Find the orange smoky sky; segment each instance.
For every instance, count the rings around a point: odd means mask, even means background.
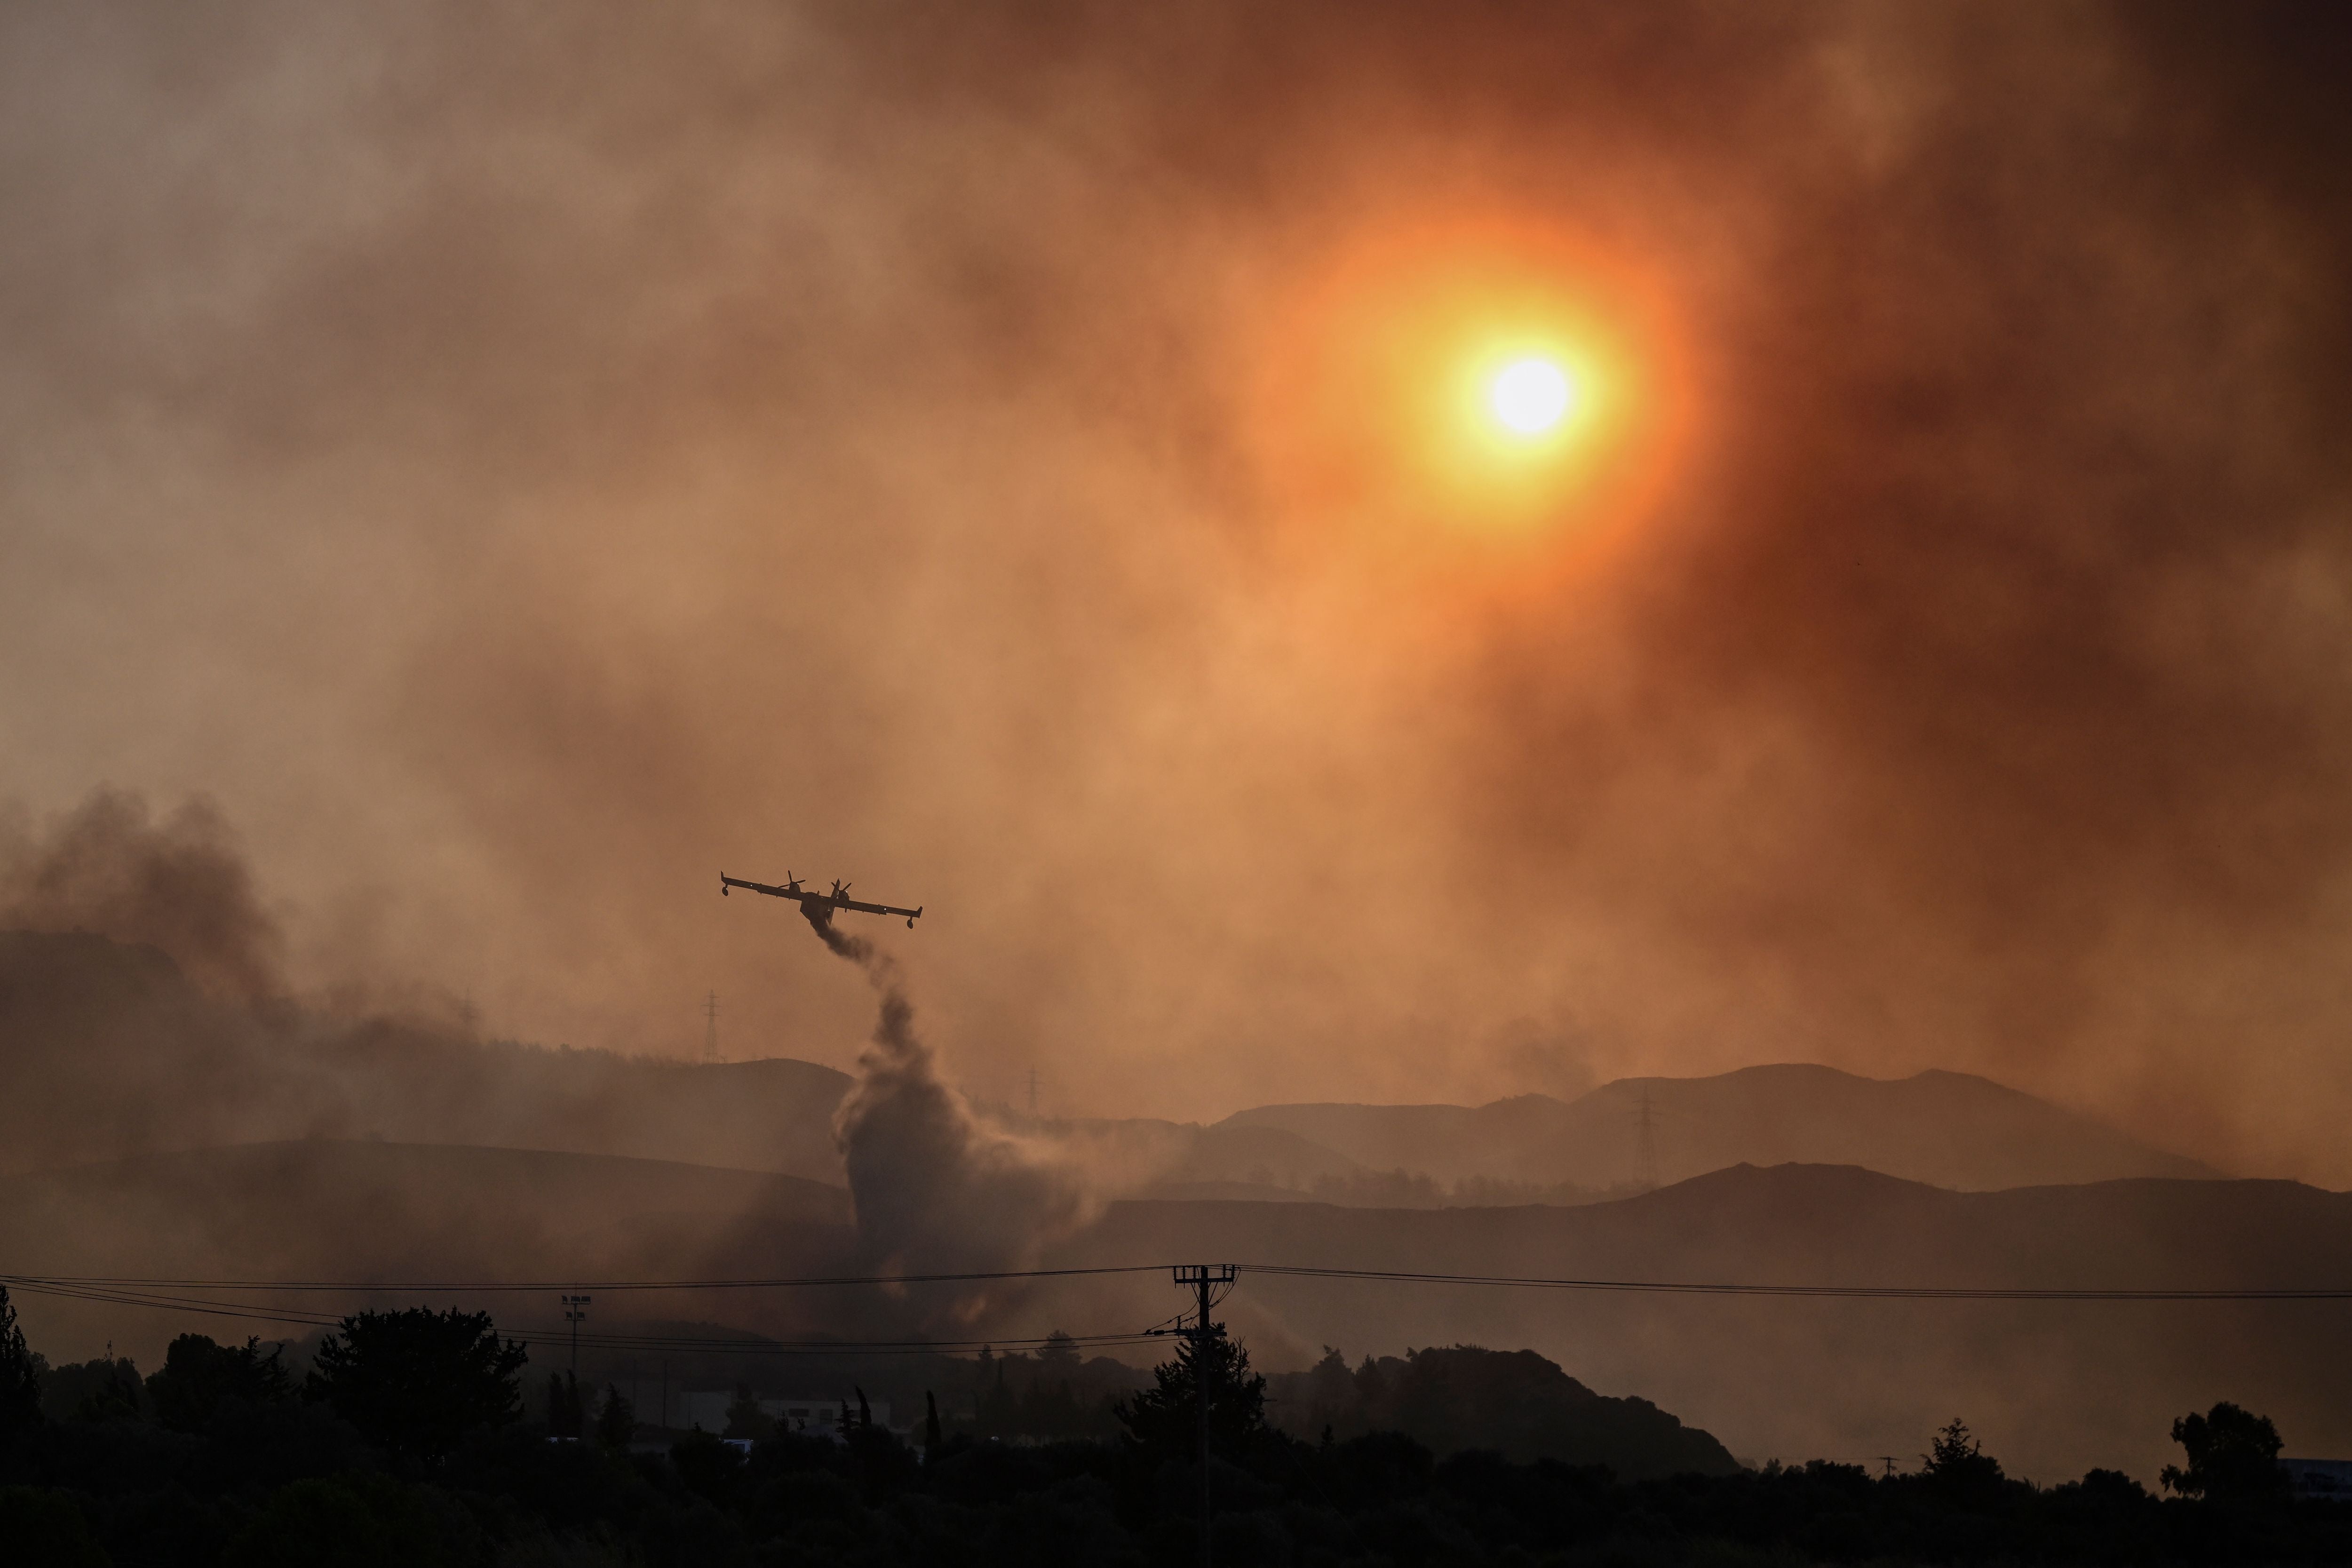
[[[850,1061],[870,1000],[781,904],[717,895],[716,875],[840,877],[925,919],[886,931],[952,1077],[1004,1100],[1034,1065],[1047,1110],[1201,1118],[1276,1099],[1465,1100],[1791,1058],[1895,1076],[1934,1066],[1989,1073],[2236,1170],[2352,1182],[2339,1128],[2352,1110],[2352,504],[2344,289],[2352,218],[2343,21],[2329,7],[2127,5],[704,5],[666,6],[15,5],[0,24],[0,782],[24,843],[101,785],[229,824],[282,932],[286,986],[346,1006],[468,1001],[491,1034],[690,1055],[714,988],[727,1051]],[[1541,462],[1443,427],[1476,355],[1524,342],[1562,357],[1595,402]]]

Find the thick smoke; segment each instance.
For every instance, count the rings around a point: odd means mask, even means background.
[[[1,297],[16,303],[0,391],[0,713],[13,790],[54,805],[103,777],[223,799],[291,896],[479,1003],[501,1033],[693,1052],[706,987],[750,1050],[814,1057],[866,1020],[688,887],[689,871],[782,853],[927,879],[938,935],[904,959],[982,1094],[1036,1063],[1057,1110],[1208,1116],[1276,1099],[1482,1100],[1538,1083],[1504,1026],[1576,1041],[1556,1080],[1811,1059],[1889,1077],[1937,1066],[1990,1072],[2232,1169],[2352,1181],[2347,773],[2352,585],[2347,448],[2352,140],[2341,7],[2146,4],[1235,4],[583,5],[553,16],[455,3],[360,13],[244,0],[205,18],[136,2],[0,11]],[[1465,590],[1462,543],[1384,557],[1376,502],[1324,505],[1276,456],[1296,413],[1260,396],[1323,281],[1403,237],[1475,229],[1602,257],[1675,327],[1694,416],[1655,507],[1586,571],[1544,554],[1493,595]]]
[[[939,1080],[932,1053],[914,1030],[914,1012],[897,963],[869,940],[838,931],[827,908],[804,904],[802,910],[828,950],[862,969],[879,1001],[879,1015],[869,1046],[859,1057],[857,1081],[837,1111],[836,1134],[846,1163],[860,1237],[876,1264],[923,1273],[980,1271],[1024,1267],[1052,1241],[1077,1230],[1097,1207],[1076,1167],[1037,1144],[984,1124],[962,1098]],[[977,1293],[966,1296],[967,1310],[978,1310]]]
[[[86,931],[163,951],[200,986],[227,999],[250,1002],[281,992],[282,932],[257,895],[247,864],[214,803],[194,797],[159,822],[142,797],[102,789],[37,833],[25,820],[0,816],[0,931]]]
[[[198,799],[160,815],[138,795],[101,790],[46,824],[0,814],[0,1173],[94,1164],[200,1147],[310,1138],[478,1144],[622,1155],[792,1175],[837,1187],[842,1173],[830,1123],[848,1078],[807,1062],[741,1062],[705,1070],[675,1061],[481,1041],[453,999],[430,1007],[352,1007],[351,996],[413,995],[418,988],[377,972],[326,994],[289,993],[278,964],[281,932],[250,864],[216,808]]]

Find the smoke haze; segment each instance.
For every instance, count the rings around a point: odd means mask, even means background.
[[[0,931],[85,931],[163,950],[202,987],[232,1000],[255,1003],[278,992],[281,932],[255,893],[249,869],[215,807],[203,798],[190,799],[164,821],[156,822],[142,798],[100,790],[39,835],[23,821],[0,818]]]
[[[943,1068],[907,1055],[888,1125],[934,1147],[971,1135],[937,1077],[1003,1100],[1034,1065],[1055,1112],[1210,1118],[1269,1100],[1451,1100],[1793,1058],[1892,1078],[1931,1067],[1986,1072],[2230,1170],[2352,1184],[2347,736],[2352,736],[2345,36],[2326,12],[2271,5],[1296,5],[417,6],[372,16],[252,2],[194,16],[165,5],[18,5],[1,16],[0,794],[15,798],[4,922],[158,942],[212,994],[468,996],[495,1035],[691,1055],[715,987],[728,1053],[852,1064],[865,999],[761,911],[709,897],[711,873],[837,875],[929,912],[903,955]],[[1632,347],[1659,414],[1640,472],[1597,513],[1505,537],[1447,525],[1330,402],[1366,311],[1422,266],[1545,280]],[[213,805],[144,817],[130,796]]]
[[[894,1271],[929,1273],[1018,1269],[1033,1266],[1044,1247],[1066,1237],[1100,1211],[1075,1160],[984,1123],[963,1099],[939,1080],[930,1051],[915,1032],[913,1011],[898,963],[869,940],[838,931],[828,909],[803,904],[801,910],[830,952],[862,969],[878,999],[879,1013],[868,1049],[859,1057],[859,1076],[835,1114],[835,1135],[843,1154],[861,1239],[875,1265]],[[984,1307],[986,1291],[967,1293],[958,1310],[976,1316]]]

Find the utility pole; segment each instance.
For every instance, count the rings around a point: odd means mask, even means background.
[[[1895,1474],[1895,1460],[1894,1456],[1880,1456],[1883,1462],[1885,1478],[1891,1479]]]
[[[1027,1100],[1029,1115],[1033,1120],[1037,1116],[1039,1076],[1038,1069],[1034,1066],[1027,1070]]]
[[[1210,1321],[1216,1286],[1231,1286],[1236,1278],[1236,1267],[1231,1264],[1175,1265],[1173,1280],[1180,1289],[1190,1288],[1195,1291],[1196,1308],[1191,1328],[1179,1327],[1178,1331],[1192,1341],[1194,1355],[1195,1394],[1199,1415],[1199,1458],[1201,1473],[1200,1568],[1211,1568],[1211,1489],[1209,1467],[1213,1344],[1224,1336],[1223,1327]]]
[[[592,1296],[566,1294],[562,1296],[565,1319],[570,1326],[571,1342],[571,1369],[572,1379],[576,1384],[579,1326],[585,1321]]]
[[[716,1023],[718,1013],[718,1005],[715,990],[708,993],[703,1009],[707,1022],[703,1060],[706,1065],[718,1063],[719,1058],[718,1036]]]

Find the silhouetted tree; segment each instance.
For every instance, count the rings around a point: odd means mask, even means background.
[[[1344,1413],[1352,1414],[1359,1402],[1357,1384],[1339,1349],[1325,1344],[1322,1356],[1308,1372],[1305,1391],[1307,1406],[1305,1424],[1310,1428],[1320,1426],[1327,1433]]]
[[[633,1407],[618,1392],[616,1386],[608,1383],[605,1397],[599,1411],[595,1431],[598,1445],[608,1452],[624,1453],[635,1431],[635,1420]]]
[[[2159,1476],[2162,1486],[2177,1493],[2231,1502],[2260,1501],[2284,1496],[2289,1485],[2277,1462],[2283,1442],[2271,1420],[2223,1401],[2203,1415],[2192,1413],[2173,1422],[2170,1436],[2185,1449],[2188,1467],[2166,1466]]]
[[[764,1439],[773,1436],[777,1423],[761,1410],[757,1398],[748,1384],[739,1384],[727,1413],[723,1436],[731,1438]]]
[[[584,1415],[575,1375],[568,1372],[549,1373],[546,1401],[546,1417],[549,1436],[552,1438],[578,1440],[585,1435]]]
[[[266,1355],[259,1351],[257,1335],[240,1347],[223,1346],[203,1334],[183,1334],[171,1342],[163,1367],[146,1380],[145,1387],[158,1420],[168,1427],[185,1432],[202,1431],[220,1410],[231,1405],[274,1405],[289,1401],[294,1394],[293,1381],[282,1363],[281,1348],[274,1346]]]
[[[509,1424],[523,1413],[518,1373],[528,1359],[525,1345],[499,1338],[490,1314],[416,1308],[389,1312],[363,1312],[341,1319],[338,1331],[322,1340],[305,1388],[308,1398],[326,1404],[380,1447],[429,1463],[438,1462],[468,1431]]]
[[[133,1361],[122,1358],[86,1363],[77,1370],[84,1391],[74,1405],[73,1419],[84,1422],[100,1422],[141,1419],[147,1414],[142,1382]]]
[[[1019,1427],[1018,1400],[1007,1379],[1007,1367],[1013,1357],[992,1357],[983,1354],[982,1360],[982,1376],[990,1382],[984,1393],[975,1394],[975,1434],[987,1438],[1015,1436]]]
[[[134,1363],[128,1358],[116,1358],[110,1355],[85,1362],[51,1366],[36,1354],[39,1367],[41,1408],[50,1423],[72,1420],[108,1419],[110,1411],[117,1415],[143,1415],[142,1386]],[[127,1399],[128,1408],[118,1408]]]
[[[223,1568],[419,1568],[484,1561],[487,1554],[478,1525],[462,1510],[437,1505],[430,1489],[406,1485],[386,1475],[363,1473],[301,1479],[279,1489],[246,1521],[219,1560]]]
[[[0,1487],[0,1547],[5,1547],[7,1561],[49,1568],[109,1568],[111,1561],[92,1534],[86,1516],[71,1496],[62,1491],[45,1491],[27,1487]]]
[[[1981,1500],[1998,1493],[2006,1478],[1998,1459],[1982,1452],[1980,1440],[1972,1438],[1964,1422],[1957,1417],[1937,1436],[1929,1454],[1923,1457],[1923,1474],[1939,1490],[1962,1500]]]
[[[1181,1345],[1174,1359],[1155,1368],[1155,1387],[1140,1391],[1113,1408],[1129,1442],[1160,1458],[1184,1459],[1197,1454],[1200,1415],[1199,1373],[1203,1359],[1209,1373],[1209,1422],[1212,1451],[1231,1460],[1260,1445],[1267,1431],[1265,1416],[1265,1378],[1252,1372],[1246,1350],[1235,1341],[1221,1334],[1205,1343],[1189,1339]]]
[[[1023,1435],[1051,1439],[1067,1439],[1083,1436],[1087,1419],[1077,1402],[1072,1386],[1066,1376],[1046,1383],[1042,1372],[1031,1380],[1018,1410],[1016,1420]]]
[[[0,1440],[41,1425],[40,1395],[41,1363],[30,1350],[5,1286],[0,1286]]]
[[[735,1492],[737,1479],[746,1466],[743,1454],[719,1436],[696,1428],[673,1444],[668,1453],[681,1480],[689,1491],[716,1502],[729,1501]]]

